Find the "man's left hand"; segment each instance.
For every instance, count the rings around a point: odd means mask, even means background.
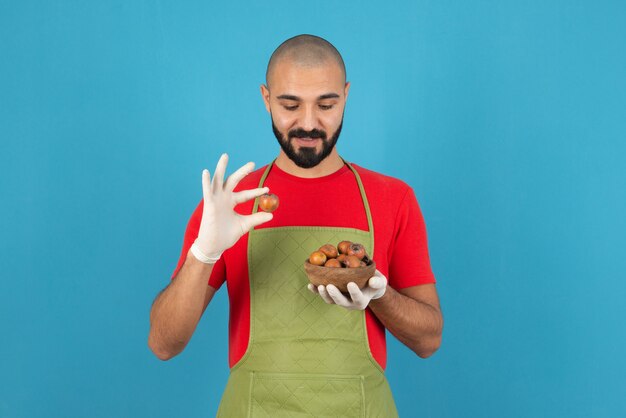
[[[318,294],[326,303],[338,305],[350,310],[363,310],[367,307],[371,300],[381,298],[385,293],[387,285],[387,278],[376,269],[374,277],[370,278],[367,284],[363,289],[359,289],[355,282],[350,282],[347,286],[350,298],[346,297],[336,286],[332,285],[325,286],[321,285],[316,287],[310,283],[307,288],[312,292]]]

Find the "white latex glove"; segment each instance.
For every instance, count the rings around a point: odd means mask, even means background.
[[[224,182],[224,177],[228,160],[228,154],[223,154],[218,161],[213,178],[211,183],[208,170],[203,170],[202,176],[203,198],[203,211],[198,236],[191,248],[192,254],[199,260],[208,264],[215,263],[224,251],[234,245],[240,237],[256,226],[273,219],[272,213],[261,212],[244,216],[233,211],[236,205],[257,197],[269,191],[267,187],[240,191],[235,193],[233,190],[239,182],[254,169],[254,162],[249,162],[236,171]]]
[[[386,290],[388,279],[380,272],[377,269],[374,276],[368,280],[367,286],[360,290],[354,282],[349,282],[347,286],[351,299],[347,298],[335,285],[329,285],[325,286],[321,285],[316,288],[313,284],[308,284],[308,289],[312,292],[318,294],[326,303],[338,305],[350,310],[363,310],[367,307],[371,300],[377,299],[383,296]]]

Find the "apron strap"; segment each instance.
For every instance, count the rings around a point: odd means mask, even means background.
[[[372,243],[371,254],[374,255],[374,228],[370,208],[364,187],[360,176],[354,167],[349,163],[342,158],[342,160],[350,169],[354,174],[356,178],[359,189],[366,213],[367,220],[368,224],[368,229],[372,237]]]
[[[275,159],[269,163],[261,178],[259,182],[258,188],[264,187],[263,186],[264,182],[268,175],[272,166],[274,165]],[[252,215],[258,211],[258,199],[255,199],[252,211]]]

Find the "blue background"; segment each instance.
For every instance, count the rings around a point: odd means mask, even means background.
[[[343,54],[352,84],[339,151],[347,160],[404,180],[414,188],[427,222],[431,259],[446,321],[442,347],[432,358],[421,360],[390,336],[388,375],[402,417],[616,417],[626,412],[625,242],[626,180],[626,3],[619,1],[404,1],[391,6],[376,2],[314,2],[282,1],[247,3],[116,1],[1,2],[0,7],[0,329],[0,417],[213,417],[227,378],[227,302],[223,288],[208,309],[185,352],[168,362],[160,362],[147,348],[151,300],[168,282],[179,255],[186,221],[201,197],[201,168],[213,168],[222,151],[231,154],[230,172],[250,159],[262,166],[279,153],[259,92],[269,54],[285,39],[303,32],[327,37]]]

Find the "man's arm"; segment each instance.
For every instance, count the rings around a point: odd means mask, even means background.
[[[158,295],[153,304],[150,315],[150,331],[148,339],[148,345],[155,355],[162,360],[167,360],[182,352],[191,338],[202,315],[217,290],[207,284],[214,264],[206,264],[197,260],[189,251],[186,260],[179,272],[169,285]]]
[[[376,316],[391,333],[420,357],[425,358],[433,354],[439,347],[441,342],[443,326],[443,317],[440,309],[438,296],[434,284],[425,284],[397,290],[388,285],[382,297],[370,301],[369,307]]]
[[[233,192],[239,181],[253,170],[254,166],[252,162],[244,165],[224,180],[228,157],[224,154],[219,159],[212,182],[208,170],[203,170],[202,178],[203,196],[202,217],[197,236],[188,253],[184,265],[167,288],[158,295],[152,307],[150,317],[151,325],[148,340],[148,345],[158,358],[166,360],[180,353],[189,341],[205,309],[216,290],[207,284],[215,263],[221,256],[223,252],[234,245],[240,238],[252,228],[272,219],[272,214],[263,212],[247,215],[240,215],[234,211],[235,206],[255,198],[269,191],[267,187]]]
[[[375,275],[362,290],[353,282],[347,284],[348,295],[343,294],[333,284],[316,286],[308,285],[310,291],[319,295],[327,304],[336,304],[350,310],[362,310],[369,306],[377,317],[390,332],[422,358],[426,358],[434,353],[440,345],[443,326],[443,318],[440,310],[438,297],[433,283],[408,287],[397,291],[388,285],[386,277],[376,269]]]

